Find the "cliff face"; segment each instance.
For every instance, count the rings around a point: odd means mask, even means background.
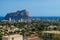
[[[0,15],[0,20],[3,20],[4,18],[5,17],[1,17]]]
[[[9,18],[13,19],[18,20],[22,18],[28,18],[29,17],[28,13],[29,15],[28,11],[24,10],[20,10],[22,11],[12,12],[14,13],[9,13],[5,16],[5,20],[9,20]]]

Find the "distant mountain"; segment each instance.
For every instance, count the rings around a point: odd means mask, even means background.
[[[17,20],[23,18],[28,18],[29,17],[28,13],[29,14],[27,10],[24,9],[24,10],[19,11],[19,10],[16,12],[8,13],[5,17],[4,19],[7,20],[9,20],[9,18]]]
[[[0,15],[0,20],[3,20],[5,18],[1,16]]]
[[[5,17],[0,17],[0,20],[6,19],[4,20],[9,20],[10,17],[12,20],[18,20],[22,18],[25,19],[29,18],[34,19],[38,19],[47,20],[45,19],[52,20],[60,20],[60,15],[59,17],[53,16],[55,17],[51,16],[47,17],[46,16],[40,17],[42,16],[35,17],[37,16],[33,17],[34,16],[30,17],[29,14],[29,12],[28,11],[24,9],[25,10],[19,10],[15,12],[8,13]]]

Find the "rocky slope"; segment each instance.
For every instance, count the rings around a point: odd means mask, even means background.
[[[9,20],[9,18],[17,20],[23,18],[28,18],[29,17],[28,13],[29,15],[28,11],[24,10],[19,11],[10,13],[7,14],[4,19],[7,20]]]

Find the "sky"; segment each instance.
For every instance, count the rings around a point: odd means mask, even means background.
[[[0,16],[4,16],[8,13],[12,12],[16,12],[17,10],[21,10],[26,9],[29,13],[30,16],[60,16],[60,0],[0,0]]]

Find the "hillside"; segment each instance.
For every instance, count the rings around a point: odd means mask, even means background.
[[[24,10],[20,10],[22,11],[18,11],[10,13],[7,14],[4,19],[7,20],[9,20],[9,18],[16,20],[23,18],[28,18],[29,17],[28,13],[29,15],[28,11]]]

